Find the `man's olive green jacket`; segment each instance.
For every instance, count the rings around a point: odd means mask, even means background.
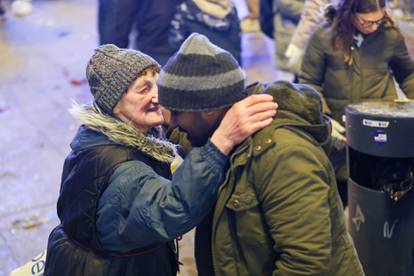
[[[334,173],[323,148],[330,145],[330,125],[322,116],[320,95],[310,87],[282,82],[276,82],[266,87],[264,92],[272,94],[279,105],[278,113],[272,124],[251,137],[238,147],[231,156],[231,164],[225,181],[221,188],[213,214],[198,227],[196,234],[196,257],[199,275],[218,276],[301,275],[354,276],[364,275],[352,241],[345,228],[343,210],[337,190]],[[259,85],[256,90],[261,90]]]

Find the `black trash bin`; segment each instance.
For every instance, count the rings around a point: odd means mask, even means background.
[[[357,251],[365,272],[367,276],[414,276],[414,270],[414,128],[414,103],[405,103],[372,102],[347,106],[346,111],[347,139],[347,160],[349,172],[348,187],[349,212],[348,223],[350,233],[354,240]]]

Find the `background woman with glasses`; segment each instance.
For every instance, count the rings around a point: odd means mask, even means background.
[[[397,96],[394,78],[408,98],[414,98],[414,64],[408,53],[403,36],[396,24],[387,14],[385,0],[341,0],[336,8],[332,7],[328,8],[326,13],[328,21],[312,35],[305,53],[300,74],[300,82],[308,84],[317,89],[324,97],[324,112],[333,117],[333,136],[340,140],[345,140],[343,134],[344,130],[341,126],[345,107],[349,104],[365,101],[380,100],[394,100]],[[339,176],[338,180],[346,180],[346,173],[345,166],[340,166],[345,163],[345,154],[339,154],[340,158],[333,156],[332,160]]]

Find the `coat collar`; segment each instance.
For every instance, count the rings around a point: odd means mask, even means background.
[[[149,134],[145,134],[135,128],[134,127],[101,112],[99,108],[95,106],[88,106],[75,104],[70,111],[86,128],[102,134],[114,143],[134,148],[162,162],[172,162],[176,155],[176,146],[169,142],[160,138],[162,132],[160,128],[156,128]]]

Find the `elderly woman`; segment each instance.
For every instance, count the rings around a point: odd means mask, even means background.
[[[75,112],[82,124],[71,144],[72,150],[65,160],[57,209],[61,224],[54,229],[49,237],[45,275],[175,275],[178,267],[178,260],[173,240],[199,223],[213,206],[217,191],[226,171],[228,160],[227,156],[233,147],[255,131],[269,124],[277,106],[270,97],[252,97],[239,102],[235,108],[230,109],[220,126],[204,146],[193,149],[172,176],[169,169],[176,156],[175,146],[161,139],[159,127],[164,121],[158,101],[158,89],[156,83],[159,66],[152,58],[138,51],[121,49],[113,45],[104,45],[97,49],[87,65],[87,77],[94,100],[94,105],[89,107],[76,107]]]

